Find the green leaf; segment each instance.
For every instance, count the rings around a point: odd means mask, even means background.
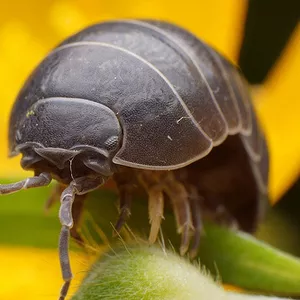
[[[210,225],[206,229],[206,236],[202,243],[200,250],[201,261],[211,270],[217,269],[223,281],[249,290],[253,290],[275,294],[300,295],[300,261],[299,259],[270,246],[262,242],[247,234],[236,232]]]

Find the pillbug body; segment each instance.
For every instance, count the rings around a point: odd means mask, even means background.
[[[0,186],[0,195],[22,189],[47,185],[54,178],[60,183],[61,203],[59,216],[62,224],[59,247],[64,284],[59,298],[64,300],[72,277],[68,255],[68,241],[70,232],[75,239],[80,240],[77,227],[84,196],[90,191],[98,188],[111,177],[116,181],[120,197],[120,215],[115,227],[118,231],[129,216],[131,200],[135,185],[144,188],[149,198],[149,216],[151,224],[149,240],[155,242],[163,215],[164,202],[169,201],[173,208],[178,229],[182,237],[180,252],[184,254],[188,249],[195,254],[199,244],[201,229],[201,215],[205,210],[213,217],[221,221],[232,220],[243,230],[253,232],[267,202],[268,170],[268,151],[265,139],[256,118],[244,80],[238,69],[216,51],[187,31],[170,23],[147,20],[121,20],[96,24],[70,37],[51,52],[32,73],[19,94],[11,113],[9,138],[11,155],[22,154],[21,166],[25,169],[34,170],[35,176],[18,183]]]

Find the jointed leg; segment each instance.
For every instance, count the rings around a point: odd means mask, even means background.
[[[197,188],[179,180],[174,176],[173,172],[163,172],[141,171],[138,174],[138,179],[147,192],[148,193],[149,207],[149,217],[151,225],[149,240],[153,244],[157,237],[163,217],[164,203],[164,193],[167,195],[171,202],[176,220],[178,231],[181,235],[181,241],[180,254],[185,254],[188,249],[191,238],[194,238],[190,250],[191,256],[196,256],[200,241],[200,235],[202,230],[201,207],[202,198],[198,194]]]
[[[116,232],[120,232],[121,229],[126,222],[129,218],[131,213],[132,193],[131,190],[132,190],[129,186],[125,185],[120,185],[118,186],[119,194],[119,216],[114,228]]]
[[[100,186],[103,182],[102,178],[81,178],[77,180],[72,182],[71,182],[69,186],[64,190],[61,196],[61,204],[59,212],[59,216],[62,227],[60,234],[59,243],[59,254],[62,273],[63,278],[65,282],[64,283],[61,289],[59,300],[64,300],[66,296],[73,276],[71,271],[69,255],[69,245],[70,231],[73,226],[74,222],[72,214],[72,206],[75,199],[76,194],[82,195]]]
[[[151,227],[150,229],[149,240],[150,243],[154,243],[157,238],[163,217],[164,205],[164,201],[163,188],[161,182],[161,174],[153,172],[144,171],[138,173],[138,179],[139,181],[146,191],[148,195],[148,204],[149,220]]]
[[[203,198],[199,195],[197,190],[194,186],[190,186],[188,187],[189,197],[190,207],[191,209],[192,219],[194,230],[193,238],[189,253],[191,258],[194,258],[197,254],[200,243],[200,240],[203,227],[201,214],[201,203],[203,202]]]
[[[166,193],[170,199],[172,203],[178,229],[178,231],[181,235],[181,239],[180,254],[184,255],[188,249],[192,232],[194,231],[192,220],[192,216],[191,211],[189,200],[189,196],[184,185],[177,181],[176,180],[171,172],[170,172],[164,183],[164,189]]]
[[[131,207],[134,189],[136,189],[136,181],[134,175],[130,172],[123,172],[121,173],[116,173],[114,176],[114,180],[117,186],[118,191],[119,195],[119,216],[114,228],[116,233],[118,233],[129,218],[131,214]]]
[[[193,238],[190,250],[191,256],[195,256],[197,252],[200,242],[200,235],[202,230],[201,207],[203,200],[198,194],[198,189],[185,182],[186,177],[182,176],[177,178],[173,171],[161,171],[137,170],[114,174],[114,179],[118,186],[120,197],[120,213],[119,218],[116,224],[116,229],[119,230],[126,221],[130,214],[130,209],[132,198],[132,193],[136,183],[142,186],[148,194],[148,202],[149,220],[151,225],[149,237],[149,242],[154,243],[157,238],[163,217],[164,209],[164,196],[167,195],[171,202],[176,220],[178,231],[181,235],[181,242],[180,253],[183,255],[188,250],[191,238]]]
[[[59,300],[64,300],[68,292],[70,286],[71,280],[73,276],[70,265],[69,252],[69,240],[70,232],[69,227],[64,225],[61,229],[59,241],[59,256],[64,283],[61,289],[60,293]]]
[[[84,202],[86,195],[76,195],[73,204],[72,208],[73,222],[73,226],[70,230],[70,234],[73,239],[81,246],[83,246],[83,240],[79,232],[79,230],[82,213]],[[50,196],[45,204],[45,210],[47,213],[49,209],[53,206],[55,202],[58,202],[60,197],[64,190],[64,186],[60,185],[62,184],[57,183],[54,188]]]
[[[36,176],[28,178],[24,180],[15,183],[3,185],[0,185],[0,195],[4,194],[8,194],[12,193],[25,189],[33,188],[37,187],[41,187],[49,185],[52,179],[51,175],[49,173],[45,173],[43,172]]]
[[[60,294],[59,300],[64,300],[67,294],[70,284],[71,280],[73,276],[71,271],[69,255],[69,245],[70,229],[73,225],[72,210],[72,205],[75,199],[76,189],[74,183],[71,183],[64,191],[61,196],[61,205],[59,213],[59,216],[62,227],[60,234],[59,243],[59,255],[62,273],[63,279],[65,282],[62,287]]]
[[[163,218],[164,204],[164,200],[163,193],[162,191],[158,189],[153,188],[148,190],[148,194],[149,198],[148,203],[149,219],[151,226],[149,237],[149,242],[153,244],[156,240],[161,226],[161,223]]]

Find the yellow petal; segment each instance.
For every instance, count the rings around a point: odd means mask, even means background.
[[[287,48],[284,52],[273,70],[269,75],[261,91],[257,95],[256,100],[256,107],[263,125],[265,129],[269,144],[271,156],[270,183],[270,193],[273,203],[282,196],[282,195],[300,175],[300,95],[299,90],[300,82],[299,78],[300,74],[300,24],[296,30]]]
[[[20,247],[21,248],[6,247],[2,246],[0,249],[1,265],[0,280],[1,284],[0,295],[0,299],[11,300],[21,299],[24,300],[38,300],[42,299],[49,300],[57,300],[61,286],[63,282],[61,278],[60,268],[58,258],[58,253],[55,249],[51,250],[47,249],[30,248]],[[73,272],[75,276],[71,286],[71,293],[75,291],[77,287],[86,273],[90,265],[90,261],[82,254],[71,252],[71,256]]]

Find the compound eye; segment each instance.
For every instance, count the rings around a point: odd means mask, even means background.
[[[117,136],[112,136],[110,137],[106,140],[104,144],[105,144],[105,149],[110,152],[111,151],[113,151],[117,149],[119,145],[119,137]]]

